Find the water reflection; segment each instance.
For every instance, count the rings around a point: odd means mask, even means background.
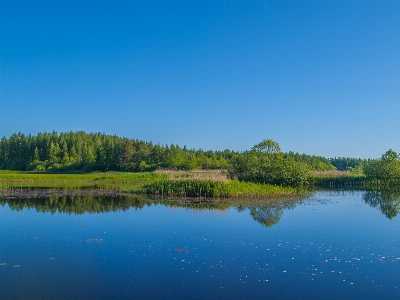
[[[380,210],[388,219],[392,219],[398,215],[400,211],[400,189],[396,188],[391,188],[389,189],[367,190],[345,189],[325,189],[319,191],[319,195],[325,195],[329,197],[348,197],[349,195],[356,196],[361,196],[365,203],[372,207]]]
[[[20,211],[24,209],[33,209],[39,212],[61,213],[72,214],[97,213],[101,213],[123,211],[133,208],[139,210],[146,206],[157,205],[163,205],[173,208],[184,208],[192,210],[208,210],[225,211],[230,208],[235,208],[239,213],[248,210],[253,219],[266,227],[270,227],[278,223],[282,216],[285,209],[291,209],[304,202],[308,197],[268,199],[257,200],[253,199],[238,199],[234,200],[220,199],[168,199],[150,198],[142,196],[127,196],[123,195],[109,196],[74,195],[66,196],[54,196],[42,198],[0,198],[0,204],[3,206],[7,205],[14,211]]]
[[[7,205],[14,211],[20,211],[24,209],[34,209],[38,212],[50,212],[51,214],[60,213],[74,214],[95,213],[100,213],[121,211],[125,211],[131,208],[140,209],[147,205],[151,205],[151,202],[138,197],[112,196],[51,196],[53,197],[39,198],[4,198],[0,199],[0,204],[3,206]]]
[[[50,299],[54,298],[67,299],[184,299],[201,298],[238,299],[372,299],[400,299],[398,276],[400,260],[400,240],[395,238],[400,224],[400,218],[392,218],[397,213],[399,193],[355,191],[318,191],[313,197],[300,199],[237,200],[215,199],[211,201],[202,199],[156,199],[128,196],[70,195],[43,197],[0,199],[3,208],[0,212],[0,282],[1,299]],[[392,212],[390,220],[373,207]],[[207,210],[218,213],[202,213]]]
[[[270,227],[278,223],[281,218],[283,213],[283,209],[279,207],[260,206],[255,208],[250,209],[250,214],[253,218],[253,219],[267,227]]]
[[[33,209],[40,212],[75,214],[94,213],[102,213],[124,211],[131,209],[139,210],[146,206],[158,205],[162,205],[173,208],[184,208],[192,210],[208,210],[225,211],[230,208],[234,208],[239,212],[243,212],[248,210],[253,219],[266,227],[271,227],[279,222],[283,214],[284,210],[292,209],[310,199],[313,194],[309,194],[302,197],[292,198],[264,199],[260,200],[250,199],[238,199],[234,200],[230,199],[169,199],[151,198],[143,196],[137,196],[115,195],[111,196],[97,195],[59,195],[41,198],[24,198],[4,197],[0,198],[0,204],[3,206],[7,205],[14,211],[20,211],[24,209]],[[387,218],[391,219],[397,216],[400,210],[400,190],[360,191],[337,191],[328,191],[328,196],[337,196],[348,195],[352,193],[361,193],[362,197],[366,204],[374,208],[378,208]]]
[[[400,200],[400,190],[382,190],[380,191],[366,191],[363,196],[364,201],[372,207],[380,209],[383,214],[388,218],[391,219],[395,217],[399,214]]]

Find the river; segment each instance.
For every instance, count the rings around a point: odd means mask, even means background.
[[[178,201],[156,201],[144,198],[87,196],[57,197],[38,199],[1,199],[0,218],[0,295],[2,299],[303,299],[400,299],[400,219],[398,215],[400,194],[385,192],[348,191],[318,191],[308,198],[295,199],[218,201],[213,203]]]

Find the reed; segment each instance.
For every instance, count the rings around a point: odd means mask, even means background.
[[[206,180],[210,180],[226,182],[228,181],[227,176],[225,170],[194,170],[190,171],[182,170],[162,169],[158,169],[154,171],[155,174],[159,174],[164,176],[168,179],[173,180],[185,179]]]
[[[259,183],[254,183],[235,180],[228,180],[225,175],[221,170],[206,171],[164,171],[135,173],[127,172],[83,173],[77,174],[43,173],[4,171],[0,171],[0,189],[26,188],[43,189],[116,189],[124,193],[141,194],[150,194],[168,197],[172,196],[187,197],[193,198],[197,197],[202,198],[255,198],[276,197],[294,195],[298,193],[297,189],[291,188]]]
[[[164,180],[152,183],[144,186],[143,189],[147,194],[157,195],[163,197],[177,196],[180,197],[226,198],[255,197],[270,197],[294,195],[299,194],[296,189],[265,184],[261,184],[231,180],[226,182],[210,180],[182,179],[184,180]]]

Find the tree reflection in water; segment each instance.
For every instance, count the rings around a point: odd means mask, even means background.
[[[20,211],[26,208],[42,212],[75,214],[94,213],[101,213],[121,211],[125,211],[132,208],[139,210],[146,206],[150,206],[156,204],[164,205],[169,207],[186,208],[192,210],[204,210],[225,211],[229,208],[234,208],[240,212],[249,211],[254,220],[267,227],[277,224],[282,216],[284,209],[290,209],[303,202],[306,197],[300,198],[289,198],[267,199],[258,200],[254,199],[203,199],[199,198],[183,199],[170,199],[150,198],[143,196],[127,196],[123,195],[113,196],[70,195],[69,195],[63,196],[54,196],[42,198],[0,198],[0,203],[2,206],[7,205],[14,211]]]
[[[258,222],[266,226],[266,227],[270,227],[278,223],[283,213],[283,209],[279,207],[274,207],[270,208],[270,207],[261,206],[259,207],[250,209],[250,215]]]
[[[26,208],[29,209],[34,209],[38,212],[50,212],[51,214],[60,213],[74,214],[97,213],[124,211],[131,208],[140,209],[147,205],[152,204],[139,197],[113,196],[91,196],[83,195],[81,196],[55,196],[43,198],[4,198],[0,199],[0,204],[3,206],[7,204],[12,210],[20,211]]]
[[[94,213],[101,213],[121,211],[125,211],[132,208],[138,210],[142,209],[143,207],[158,204],[170,207],[184,208],[192,210],[204,210],[225,211],[229,208],[235,208],[239,213],[248,210],[254,220],[267,227],[271,227],[279,222],[285,209],[292,209],[298,205],[303,203],[311,194],[299,198],[290,198],[268,199],[259,200],[253,199],[203,199],[199,198],[183,199],[171,199],[149,198],[145,196],[132,196],[120,195],[110,196],[88,195],[75,195],[55,196],[43,198],[5,198],[0,197],[0,205],[4,206],[7,205],[14,211],[20,211],[26,208],[42,212],[75,214]],[[378,208],[387,218],[391,219],[397,216],[400,210],[400,190],[381,190],[379,191],[365,191],[362,196],[365,203],[374,208]]]
[[[399,214],[400,202],[400,190],[392,190],[388,190],[372,191],[366,191],[363,196],[364,201],[372,207],[380,209],[383,214],[388,218],[391,219],[395,217]]]
[[[270,201],[265,201],[249,207],[250,211],[250,215],[252,216],[254,220],[267,227],[271,227],[279,222],[282,216],[285,209],[292,209],[303,202],[304,198],[300,199],[300,198],[293,199],[292,197],[288,199],[281,199]]]

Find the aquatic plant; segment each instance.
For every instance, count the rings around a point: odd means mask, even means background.
[[[146,193],[162,196],[200,197],[216,197],[220,198],[229,197],[249,197],[272,196],[292,195],[297,193],[296,189],[265,184],[247,182],[243,182],[235,180],[231,180],[227,182],[208,180],[164,180],[156,182],[144,186],[143,188]]]

